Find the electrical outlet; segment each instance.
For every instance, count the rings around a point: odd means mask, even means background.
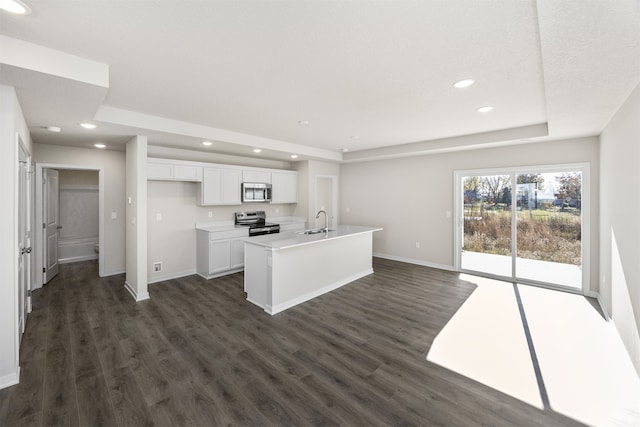
[[[212,211],[208,211],[208,218],[213,218],[213,213]]]
[[[421,245],[420,246],[420,242],[416,242],[415,245],[416,248],[419,249]]]
[[[162,270],[162,262],[154,262],[153,265],[153,272],[161,272]]]
[[[161,213],[157,213],[156,215],[156,219],[157,221],[161,221],[162,219],[162,215]]]

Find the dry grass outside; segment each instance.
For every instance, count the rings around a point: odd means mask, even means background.
[[[518,240],[517,245],[518,257],[528,259],[547,261],[577,265],[581,265],[581,221],[580,216],[573,213],[557,212],[534,215],[528,211],[518,212],[517,231]],[[464,225],[464,249],[469,251],[501,255],[511,255],[511,212],[497,211],[486,211],[480,216],[470,216],[465,218]]]

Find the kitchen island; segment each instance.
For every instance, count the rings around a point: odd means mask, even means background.
[[[272,315],[309,300],[372,273],[372,233],[383,229],[373,227],[342,225],[330,231],[311,234],[297,231],[253,237],[245,240],[245,262],[244,283],[247,300],[259,306]]]

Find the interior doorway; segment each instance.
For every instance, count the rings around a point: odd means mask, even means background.
[[[315,207],[313,213],[314,218],[320,210],[325,210],[329,227],[336,227],[338,223],[337,212],[337,203],[337,176],[316,175],[315,196]],[[324,227],[324,219],[321,215],[321,219],[316,219],[316,227]]]
[[[455,173],[456,203],[456,267],[461,270],[514,281],[585,292],[589,290],[589,167],[583,164],[515,168],[511,169],[461,171]]]
[[[103,168],[81,167],[70,164],[36,164],[36,200],[35,204],[36,224],[42,224],[42,232],[34,233],[39,250],[35,251],[36,276],[34,287],[40,287],[48,282],[55,274],[55,269],[59,263],[74,262],[94,259],[98,260],[99,275],[104,277],[104,253],[103,249],[104,235],[104,177]],[[57,221],[52,220],[57,215]]]
[[[18,184],[18,232],[19,246],[18,269],[18,312],[19,332],[20,342],[25,329],[27,316],[31,308],[31,284],[32,236],[31,183],[31,155],[18,134],[19,177]]]

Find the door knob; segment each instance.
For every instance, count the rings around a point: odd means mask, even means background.
[[[25,249],[25,251],[28,255],[29,254],[32,252],[32,247],[29,247]]]
[[[59,225],[57,227],[58,230],[61,230],[63,227]]]

